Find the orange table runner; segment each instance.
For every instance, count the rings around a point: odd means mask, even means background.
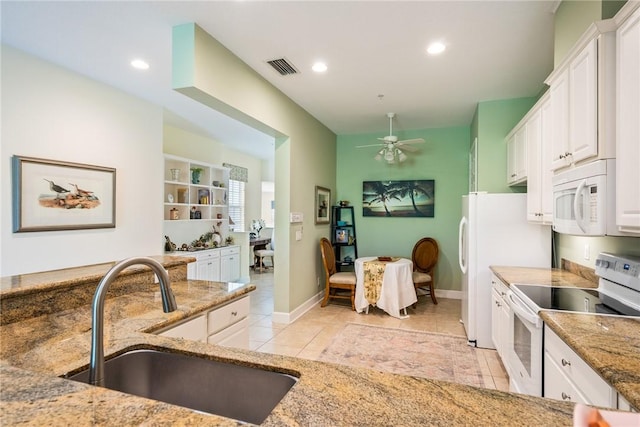
[[[375,305],[379,298],[386,265],[389,262],[394,262],[398,260],[398,257],[393,257],[388,261],[381,261],[377,259],[369,261],[363,263],[364,277],[363,286],[364,284],[364,294],[369,304]]]

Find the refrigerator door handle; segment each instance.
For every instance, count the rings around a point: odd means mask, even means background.
[[[466,227],[468,223],[466,217],[463,216],[459,224],[459,265],[461,270],[463,274],[466,274],[468,265],[467,266],[467,261],[465,258],[466,254],[464,252],[465,241],[465,237]]]

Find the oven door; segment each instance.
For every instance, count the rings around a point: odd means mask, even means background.
[[[507,296],[511,310],[509,326],[509,341],[507,351],[507,358],[510,369],[510,391],[535,396],[542,396],[542,366],[543,344],[543,323],[538,314],[530,309],[517,294],[510,289]]]

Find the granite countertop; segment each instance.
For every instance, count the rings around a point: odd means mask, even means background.
[[[164,314],[159,303],[148,290],[119,295],[106,300],[105,356],[135,348],[157,348],[294,374],[299,380],[263,424],[269,426],[410,425],[514,425],[515,420],[522,420],[521,425],[568,426],[572,424],[573,404],[559,401],[472,387],[453,383],[395,375],[297,358],[223,347],[199,342],[163,337],[149,333],[253,291],[254,286],[201,281],[179,280],[172,284],[178,304],[178,311]],[[59,378],[66,373],[86,368],[89,359],[91,318],[89,305],[29,318],[0,326],[0,411],[3,425],[25,424],[30,425],[162,425],[179,423],[183,425],[240,425],[244,423],[217,416],[198,413],[184,408]]]
[[[611,385],[635,408],[640,408],[640,318],[565,312],[559,311],[541,310],[540,316],[546,324],[596,372]],[[507,285],[520,283],[591,288],[597,288],[597,283],[569,271],[557,269],[492,266],[491,270]]]
[[[490,266],[491,270],[507,285],[516,284],[534,284],[556,286],[567,286],[587,288],[597,288],[597,282],[578,275],[569,271],[556,268],[537,268],[519,267],[497,266]]]

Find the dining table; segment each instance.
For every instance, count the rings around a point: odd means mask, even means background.
[[[369,306],[373,305],[383,310],[393,317],[403,319],[409,317],[405,308],[417,302],[417,297],[412,278],[413,264],[411,260],[399,257],[362,257],[356,259],[354,263],[356,278],[355,309],[359,313],[364,311],[368,312]],[[404,309],[404,316],[400,313]]]

